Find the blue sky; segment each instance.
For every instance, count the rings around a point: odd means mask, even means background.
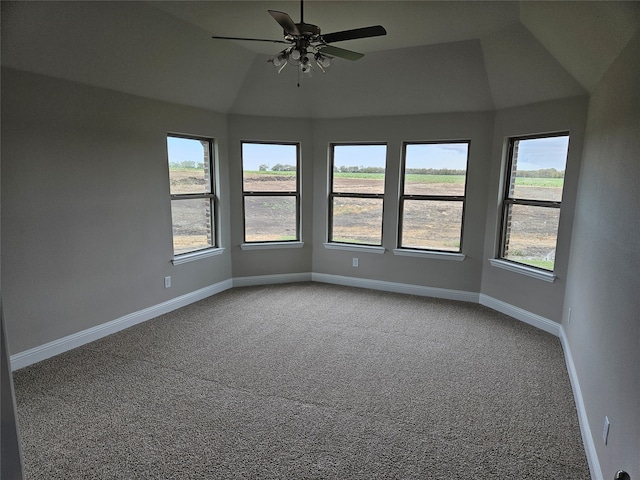
[[[387,145],[336,145],[334,148],[334,165],[338,168],[342,166],[375,167],[385,168]]]
[[[559,171],[565,170],[566,160],[569,140],[569,136],[560,136],[556,137],[552,137],[522,140],[519,141],[517,165],[517,170],[536,170],[541,169],[554,168]]]
[[[411,144],[407,145],[406,160],[406,168],[422,168],[466,170],[467,166],[468,146],[466,143],[441,143],[437,144]]]
[[[243,143],[242,148],[243,170],[258,170],[260,165],[266,164],[272,167],[277,164],[296,166],[296,145],[269,144]]]
[[[197,163],[203,163],[203,148],[199,141],[195,140],[175,137],[167,137],[168,158],[170,162],[175,162],[180,163],[184,161],[193,161]]]
[[[565,169],[566,158],[569,139],[568,135],[555,137],[519,140],[518,170],[534,170],[548,168]],[[407,146],[407,168],[442,168],[465,169],[467,160],[467,143],[451,143],[449,144],[411,144]],[[296,145],[262,144],[244,143],[243,148],[243,156],[244,168],[248,170],[257,170],[262,163],[271,167],[277,164],[296,165]],[[384,167],[386,159],[386,145],[335,145],[335,166],[371,166]],[[168,137],[167,143],[170,162],[190,161],[202,162],[202,148],[199,142],[193,140],[174,137]]]

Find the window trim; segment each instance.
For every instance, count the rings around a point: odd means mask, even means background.
[[[287,248],[286,244],[302,244],[301,213],[301,142],[256,140],[241,140],[240,150],[241,162],[241,180],[243,241],[241,245],[243,250],[259,249],[250,247],[253,246],[257,247],[263,245],[267,248]],[[244,186],[244,165],[243,148],[244,144],[279,145],[296,146],[296,191],[256,191],[245,191]],[[263,197],[284,196],[295,197],[296,205],[296,238],[289,240],[276,239],[272,240],[261,240],[247,241],[246,236],[246,197],[259,197]]]
[[[225,249],[221,247],[211,247],[184,253],[174,257],[170,262],[174,265],[178,265],[191,262],[200,259],[219,255],[223,253]]]
[[[282,249],[292,249],[301,248],[304,246],[304,242],[300,241],[274,241],[272,242],[258,242],[244,243],[240,244],[240,248],[244,251],[257,250]]]
[[[504,257],[504,250],[506,246],[507,217],[507,210],[513,205],[518,205],[559,209],[561,212],[562,201],[550,201],[516,198],[509,197],[513,164],[513,151],[515,141],[550,138],[566,136],[570,139],[570,131],[559,131],[543,133],[507,137],[507,149],[503,185],[502,199],[500,207],[500,226],[498,242],[498,250],[495,258],[490,260],[491,265],[511,271],[522,273],[529,276],[551,282],[555,281],[555,260],[553,270],[516,261]],[[560,227],[559,223],[556,235],[556,246],[557,246]],[[565,176],[567,165],[569,148],[565,162]],[[562,195],[564,197],[564,185]]]
[[[373,247],[377,251],[382,248],[382,253],[384,253],[383,244],[385,226],[384,225],[384,210],[385,204],[384,199],[386,191],[386,175],[388,148],[387,142],[331,142],[329,145],[329,182],[327,236],[327,242],[324,244],[325,248],[334,249],[341,249],[348,250],[348,247]],[[366,193],[340,192],[334,192],[334,169],[335,147],[338,146],[385,146],[385,167],[383,192],[379,194]],[[380,243],[375,244],[348,242],[342,242],[333,240],[333,202],[334,198],[359,198],[382,199],[381,224]]]
[[[464,225],[466,210],[466,204],[468,181],[468,171],[471,146],[471,139],[456,139],[454,140],[405,141],[402,145],[402,150],[398,207],[398,223],[397,248],[393,250],[396,255],[417,256],[419,252],[423,257],[438,258],[464,259],[463,249],[464,235]],[[455,144],[453,143],[467,144],[467,154],[465,170],[465,183],[463,195],[426,195],[404,194],[406,165],[406,153],[408,145],[422,145]],[[405,200],[434,201],[462,201],[462,210],[460,228],[460,244],[457,251],[432,248],[424,248],[411,246],[407,247],[402,246],[404,204]]]
[[[165,139],[171,137],[199,141],[208,143],[209,181],[209,193],[181,194],[170,194],[170,203],[172,206],[174,201],[199,199],[209,199],[210,205],[211,244],[176,254],[175,249],[173,233],[173,218],[172,221],[172,244],[173,254],[172,263],[175,265],[222,253],[225,250],[219,246],[219,231],[217,223],[218,217],[219,201],[217,191],[217,173],[215,155],[216,142],[215,138],[202,136],[167,132]],[[167,151],[167,166],[169,169],[169,160]]]
[[[554,272],[529,265],[503,259],[489,258],[488,261],[494,267],[500,268],[509,271],[528,276],[536,279],[545,281],[549,283],[553,283],[557,277]]]

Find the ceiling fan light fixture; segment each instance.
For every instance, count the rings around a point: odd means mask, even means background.
[[[284,69],[288,62],[285,60],[279,68],[278,67],[277,73],[279,74]]]
[[[300,59],[300,69],[302,73],[306,74],[311,72],[312,67],[310,63],[309,64],[309,59],[306,55]]]
[[[272,62],[276,67],[280,67],[287,64],[287,57],[286,53],[282,52],[276,56],[273,60]]]
[[[319,52],[315,54],[315,59],[317,64],[324,69],[324,68],[328,68],[331,64],[331,58],[324,55]]]
[[[301,57],[301,52],[296,48],[294,48],[290,53],[290,57],[294,60],[299,60]]]

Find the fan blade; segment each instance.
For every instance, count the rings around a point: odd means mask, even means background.
[[[327,45],[320,48],[319,50],[322,54],[326,54],[332,56],[338,57],[354,61],[360,59],[365,55],[363,54],[348,50],[332,46]]]
[[[268,10],[268,12],[282,27],[286,33],[296,36],[301,35],[296,25],[288,14],[283,12],[272,10]]]
[[[212,36],[213,39],[239,40],[244,41],[257,41],[264,42],[279,43],[290,44],[290,42],[288,42],[280,40],[258,39],[254,38],[234,37],[218,36]]]
[[[382,26],[378,25],[377,26],[373,26],[337,32],[322,35],[322,40],[326,43],[330,43],[342,41],[386,35],[386,31]]]

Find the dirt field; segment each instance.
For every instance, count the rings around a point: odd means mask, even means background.
[[[458,252],[462,211],[462,202],[406,201],[402,220],[403,224],[402,245],[406,247],[427,248]],[[552,268],[554,258],[559,210],[525,207],[516,207],[513,214],[509,247],[509,258],[520,261]],[[294,239],[296,226],[295,197],[247,197],[245,226],[247,241],[283,240]],[[381,244],[382,201],[377,199],[356,199],[341,197],[334,200],[333,240],[358,243]],[[207,231],[202,228],[205,212],[203,202],[193,204],[173,209],[175,247],[191,249],[193,245],[206,245]],[[244,187],[246,191],[260,192],[273,191],[282,192],[295,190],[295,177],[282,175],[250,174],[245,176]],[[336,192],[383,193],[384,187],[382,180],[357,178],[336,178]],[[454,183],[412,183],[407,186],[407,191],[413,194],[448,195],[463,195],[463,185]],[[205,184],[204,179],[198,179],[184,170],[172,173],[172,190],[176,193]],[[558,198],[562,188],[550,187],[532,187],[518,186],[520,195],[536,198]]]
[[[174,253],[178,254],[200,248],[207,248],[213,235],[211,228],[207,223],[209,204],[208,199],[194,199],[192,200],[180,200],[172,201],[172,216],[174,247]],[[207,182],[202,171],[180,169],[176,170],[170,169],[170,194],[205,193]]]

